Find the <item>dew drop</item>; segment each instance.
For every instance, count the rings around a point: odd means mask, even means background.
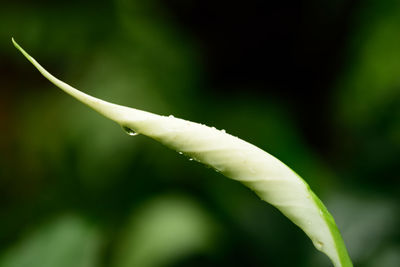
[[[176,118],[172,115],[167,116],[170,118]]]
[[[193,158],[189,158],[189,161],[193,161],[194,159]]]
[[[180,151],[178,153],[181,155],[184,153]]]
[[[316,248],[320,250],[321,249],[323,248],[324,244],[323,242],[319,241],[318,240],[315,244]]]
[[[130,128],[126,126],[121,126],[125,133],[131,136],[135,136],[139,134]]]
[[[213,167],[216,172],[220,173],[224,171],[224,169],[223,168],[214,166],[215,167]]]

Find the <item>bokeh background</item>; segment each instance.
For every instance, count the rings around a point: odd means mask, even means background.
[[[247,188],[177,154],[143,136],[129,137],[116,125],[66,95],[43,78],[11,44],[12,36],[53,74],[85,92],[112,102],[166,115],[170,114],[226,130],[268,151],[296,170],[323,200],[335,218],[356,266],[377,267],[400,267],[399,169],[400,143],[400,4],[399,0],[245,1],[232,2],[203,0],[15,1],[1,0],[0,8],[0,267],[98,267],[255,266],[330,266],[328,258],[316,250],[304,233],[272,207],[263,202]]]

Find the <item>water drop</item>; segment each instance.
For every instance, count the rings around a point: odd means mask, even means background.
[[[130,128],[126,126],[122,126],[122,128],[125,132],[127,134],[131,136],[135,136],[139,134]]]
[[[176,118],[172,115],[167,116],[170,118]]]
[[[213,167],[215,171],[219,173],[224,171],[224,169],[219,167],[214,167],[216,166]]]
[[[315,244],[316,248],[320,250],[323,248],[324,244],[323,242],[319,241],[318,240]]]
[[[193,161],[194,159],[193,158],[189,158],[189,161]]]
[[[184,153],[180,151],[178,153],[181,155]]]
[[[226,130],[224,129],[221,130],[222,133],[226,133]]]

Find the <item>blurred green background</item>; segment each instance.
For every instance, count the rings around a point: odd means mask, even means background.
[[[177,154],[143,136],[129,137],[116,125],[66,95],[43,78],[11,44],[12,36],[45,67],[56,76],[85,92],[112,102],[166,115],[170,114],[226,130],[260,147],[281,159],[301,175],[321,198],[336,219],[355,265],[362,267],[400,267],[400,174],[400,4],[399,0],[333,1],[248,1],[232,2],[200,0],[19,1],[0,1],[0,267],[99,267],[248,266],[330,266],[329,259],[316,250],[304,233],[272,207],[263,202],[247,188]]]

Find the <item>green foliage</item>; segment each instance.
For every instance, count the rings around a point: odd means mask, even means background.
[[[49,267],[54,266],[67,267],[71,266],[84,267],[93,267],[98,266],[98,256],[100,251],[101,241],[101,236],[98,230],[78,216],[74,215],[65,215],[57,219],[44,225],[30,234],[18,244],[8,250],[0,259],[0,267]]]
[[[143,203],[167,194],[184,192],[203,207],[207,214],[223,228],[225,235],[218,236],[219,243],[207,249],[211,252],[169,262],[169,266],[329,266],[328,258],[317,251],[298,228],[242,185],[176,156],[173,152],[144,137],[131,138],[95,113],[65,97],[32,70],[9,43],[9,37],[14,36],[58,76],[94,95],[125,105],[210,123],[263,148],[299,172],[322,199],[335,218],[356,267],[400,267],[399,224],[399,181],[397,177],[400,136],[397,57],[399,50],[397,28],[400,9],[398,0],[336,1],[305,1],[299,10],[291,2],[259,8],[261,17],[248,11],[255,1],[240,3],[241,12],[235,14],[234,4],[218,9],[222,2],[208,1],[75,1],[23,1],[3,1],[0,10],[0,130],[0,254],[2,259],[12,250],[15,258],[24,258],[25,251],[15,249],[29,243],[31,235],[52,226],[55,218],[68,224],[71,213],[98,231],[102,243],[95,266],[111,267],[111,257],[127,229]],[[194,12],[200,14],[186,22],[183,16]],[[234,71],[222,69],[235,61]],[[236,42],[220,42],[229,39],[229,35],[237,37]],[[34,258],[31,265],[40,265],[40,258]],[[245,23],[254,19],[254,28]],[[285,5],[279,12],[273,6]]]
[[[210,249],[208,248],[217,240],[217,232],[215,224],[200,206],[188,197],[173,195],[166,195],[154,199],[143,205],[134,214],[124,231],[122,231],[116,247],[116,251],[113,266],[118,267],[140,266],[145,267],[164,266],[168,266],[194,254],[203,253]]]

